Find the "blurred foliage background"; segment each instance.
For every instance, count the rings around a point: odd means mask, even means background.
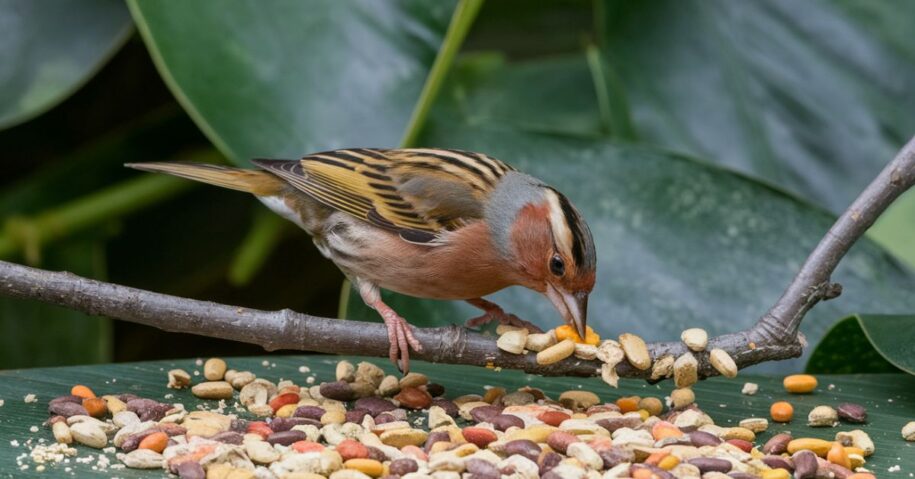
[[[176,160],[246,163],[252,156],[293,158],[315,151],[344,147],[444,146],[484,151],[531,172],[567,192],[589,220],[599,249],[599,280],[591,301],[591,324],[605,337],[632,331],[654,340],[674,339],[684,327],[701,326],[716,334],[750,325],[774,301],[827,228],[915,130],[915,43],[915,4],[904,0],[778,1],[583,1],[463,0],[149,2],[105,0],[0,0],[0,258],[171,294],[266,309],[290,308],[316,315],[378,320],[341,287],[342,275],[317,253],[305,233],[275,217],[247,195],[123,169],[124,162]],[[841,357],[852,336],[878,343],[869,368],[912,368],[894,358],[915,357],[915,273],[915,192],[905,195],[843,262],[834,279],[845,285],[843,297],[815,308],[802,328],[813,346],[826,338],[809,366],[819,371],[831,364],[844,373],[865,367]],[[0,368],[258,353],[254,346],[168,333],[31,302],[0,298]],[[461,322],[475,313],[464,305],[390,296],[397,309],[416,325]],[[497,294],[499,303],[544,327],[557,323],[550,304],[529,292],[510,290]],[[804,368],[805,359],[761,366],[761,370],[782,371]]]

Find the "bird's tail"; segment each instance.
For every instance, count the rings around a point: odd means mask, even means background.
[[[222,187],[247,192],[259,196],[271,196],[280,193],[284,188],[285,183],[274,175],[264,171],[251,170],[201,163],[163,162],[149,162],[145,163],[129,163],[124,166],[145,171],[166,173],[171,175],[202,182]]]

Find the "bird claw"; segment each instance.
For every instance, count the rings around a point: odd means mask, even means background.
[[[392,317],[385,317],[385,322],[388,329],[388,336],[390,343],[389,354],[389,358],[396,367],[404,374],[409,373],[409,350],[411,346],[414,351],[421,352],[423,348],[421,344],[415,337],[411,326],[402,318],[398,316]]]
[[[533,333],[542,333],[543,331],[537,326],[532,323],[521,319],[514,314],[506,313],[501,307],[495,306],[486,308],[483,315],[468,320],[465,324],[466,327],[471,328],[480,327],[493,321],[497,321],[502,324],[524,328]]]

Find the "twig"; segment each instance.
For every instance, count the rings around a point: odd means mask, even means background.
[[[166,331],[198,334],[260,345],[268,350],[285,349],[384,357],[388,354],[387,332],[383,324],[348,321],[311,316],[287,310],[269,312],[171,296],[84,278],[68,273],[52,272],[0,261],[0,294],[25,299],[34,299],[82,311],[152,326]],[[915,183],[915,141],[914,137],[837,221],[811,254],[797,275],[774,306],[749,330],[710,339],[709,348],[721,348],[728,352],[740,369],[766,361],[798,357],[803,350],[797,331],[802,318],[817,302],[835,297],[842,289],[829,279],[839,261],[893,200]],[[456,326],[417,329],[416,337],[424,346],[422,353],[413,353],[413,357],[433,362],[501,367],[545,375],[590,376],[599,374],[600,363],[572,358],[549,366],[537,365],[533,355],[513,355],[498,350],[493,339]],[[649,344],[652,359],[667,355],[678,356],[688,351],[681,342]],[[616,367],[621,377],[647,377],[650,372],[637,370],[624,361]],[[708,361],[708,354],[698,354],[700,376],[705,377],[717,374]]]

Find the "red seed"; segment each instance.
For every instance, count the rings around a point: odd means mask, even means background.
[[[299,399],[299,394],[290,392],[288,393],[280,394],[273,398],[269,403],[270,406],[273,410],[275,412],[282,407],[289,404],[294,404],[298,403]]]
[[[252,433],[260,435],[261,437],[265,439],[274,432],[267,423],[260,421],[253,421],[248,424],[247,433]]]
[[[735,446],[748,453],[752,450],[753,446],[751,442],[745,440],[739,439],[730,439],[726,441],[726,442]]]
[[[564,420],[570,419],[570,415],[567,414],[560,411],[545,411],[536,417],[541,421],[551,426],[558,427]]]

